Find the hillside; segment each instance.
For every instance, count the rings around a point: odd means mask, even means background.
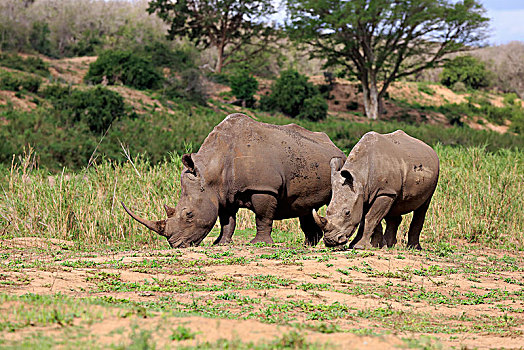
[[[510,120],[504,116],[509,107],[504,96],[486,92],[473,92],[457,93],[439,84],[410,82],[396,82],[390,88],[388,97],[384,102],[385,113],[378,122],[370,122],[365,116],[359,83],[337,78],[329,84],[323,76],[310,76],[309,80],[326,91],[324,95],[328,105],[328,118],[320,123],[290,118],[280,113],[269,113],[254,109],[247,109],[231,104],[235,99],[230,88],[212,77],[203,79],[201,90],[208,98],[204,104],[191,101],[168,92],[165,87],[160,89],[136,89],[122,84],[110,85],[103,82],[102,87],[114,92],[110,98],[123,99],[123,106],[111,111],[105,118],[115,118],[111,124],[97,126],[74,122],[91,108],[89,103],[98,103],[99,108],[106,108],[105,102],[85,101],[86,98],[100,98],[89,94],[94,87],[83,82],[90,65],[98,59],[94,56],[57,59],[51,59],[43,56],[17,55],[0,60],[0,123],[4,126],[2,133],[9,141],[0,148],[0,162],[10,165],[13,154],[23,154],[29,147],[35,150],[39,164],[55,172],[64,167],[80,168],[103,156],[124,161],[122,149],[127,147],[132,156],[143,154],[156,163],[172,152],[181,153],[190,148],[196,149],[211,129],[229,113],[242,112],[266,122],[281,124],[294,122],[310,129],[326,132],[340,148],[347,150],[356,143],[362,134],[370,130],[389,132],[400,128],[430,144],[469,145],[485,145],[489,150],[524,146],[523,137],[512,131]],[[257,100],[270,92],[273,80],[258,78]],[[85,92],[87,96],[76,96],[76,103],[81,106],[74,107],[69,100],[76,92]],[[91,117],[93,124],[101,116],[97,114]],[[171,71],[164,69],[164,75],[169,79]],[[514,103],[523,106],[524,102],[517,98]],[[13,65],[13,58],[18,59],[19,63]]]

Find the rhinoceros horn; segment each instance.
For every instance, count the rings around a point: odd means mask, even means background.
[[[122,205],[126,212],[134,219],[153,231],[154,231],[163,236],[166,237],[165,230],[166,221],[164,220],[156,221],[152,221],[145,219],[141,218],[134,214],[131,210],[127,208],[123,202],[121,202]]]
[[[319,215],[315,209],[313,209],[313,217],[316,224],[324,231],[327,224],[327,219]]]

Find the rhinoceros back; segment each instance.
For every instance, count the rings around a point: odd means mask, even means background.
[[[331,194],[329,161],[334,157],[346,158],[324,133],[312,132],[294,124],[280,126],[258,122],[242,114],[232,114],[217,125],[204,142],[198,153],[199,158],[212,166],[215,173],[220,171],[224,190],[230,198],[241,192],[256,191],[274,193],[279,199],[280,211],[283,217],[292,216],[302,211],[306,212],[311,209],[312,202],[328,202]]]

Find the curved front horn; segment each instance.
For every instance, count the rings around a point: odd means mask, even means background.
[[[324,231],[327,224],[327,219],[319,215],[315,209],[313,209],[313,217],[316,224],[320,227],[322,231]]]
[[[134,214],[131,210],[126,207],[122,201],[121,203],[122,205],[125,210],[131,217],[145,226],[151,230],[165,237],[167,237],[167,236],[164,231],[165,231],[166,220],[154,221],[143,219]]]

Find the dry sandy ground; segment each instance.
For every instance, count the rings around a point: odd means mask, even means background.
[[[151,310],[145,319],[139,314],[124,318],[118,306],[89,306],[103,310],[104,316],[86,324],[81,317],[75,318],[71,326],[37,323],[11,331],[0,331],[0,340],[15,344],[40,332],[62,338],[71,333],[71,329],[81,329],[86,338],[103,347],[113,344],[126,344],[133,329],[151,330],[151,340],[160,348],[216,342],[220,339],[256,343],[272,341],[292,332],[298,332],[306,344],[316,343],[342,349],[380,349],[422,346],[490,349],[495,348],[518,349],[524,347],[524,260],[523,253],[473,248],[465,250],[412,252],[401,248],[366,251],[329,251],[321,248],[293,249],[282,246],[258,247],[242,244],[225,247],[204,247],[181,250],[102,252],[76,251],[73,242],[32,238],[16,238],[0,242],[0,294],[13,297],[31,293],[39,295],[64,295],[75,300],[86,300],[111,297],[115,300],[127,300]],[[39,307],[14,299],[0,306],[1,322],[14,321],[19,307]],[[178,341],[171,340],[170,335],[179,324],[197,333],[193,339]],[[163,305],[165,312],[150,305]]]

